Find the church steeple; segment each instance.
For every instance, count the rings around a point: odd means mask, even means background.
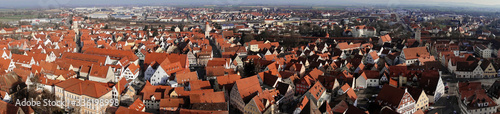
[[[212,29],[209,23],[210,22],[206,22],[205,36],[207,38],[211,35],[209,34]]]
[[[415,33],[415,41],[416,39],[419,43],[423,43],[421,41],[421,29],[419,28],[418,27]]]

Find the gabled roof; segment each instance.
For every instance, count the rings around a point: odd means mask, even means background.
[[[180,63],[180,62],[171,63],[166,61],[163,61],[160,65],[163,70],[169,75],[172,75],[170,74],[180,71],[184,70],[183,69],[183,68]]]
[[[15,104],[8,103],[2,100],[0,100],[0,113],[5,114],[15,114],[19,113],[17,112],[19,109],[20,108],[14,105]]]
[[[364,72],[360,75],[362,76],[366,79],[380,79],[380,75],[379,71],[367,70],[366,71],[362,71]]]
[[[366,112],[352,105],[349,105],[345,113],[346,114],[366,114]]]
[[[349,89],[346,93],[346,95],[351,99],[349,100],[356,101],[357,97],[356,92],[355,94],[354,89]]]
[[[316,68],[315,68],[311,71],[310,71],[308,75],[309,75],[316,80],[316,78],[317,80],[320,75],[324,75],[324,72],[320,70],[319,70]]]
[[[378,52],[373,51],[368,54],[374,59],[372,60],[376,60],[380,58],[379,57],[377,53]]]
[[[62,57],[60,58],[70,59],[74,60],[85,61],[93,63],[98,63],[96,64],[104,65],[104,64],[106,61],[106,57],[104,56],[94,55],[79,53],[64,53]]]
[[[406,59],[406,60],[415,59],[420,58],[418,57],[430,56],[429,52],[428,52],[426,47],[415,47],[413,48],[407,48],[403,49],[404,55]]]
[[[145,107],[144,103],[138,98],[127,108],[132,109],[138,111],[142,111]]]
[[[183,114],[227,114],[230,113],[226,110],[202,110],[190,109],[186,109],[182,108],[181,110],[180,108],[180,113]]]
[[[311,93],[312,96],[317,100],[320,98],[324,91],[325,92],[326,90],[322,85],[321,83],[317,81],[308,91],[310,93]]]
[[[127,80],[124,78],[120,79],[120,80],[115,86],[119,94],[120,92],[120,94],[127,88],[128,84]]]
[[[219,85],[221,85],[234,84],[237,80],[241,79],[241,76],[236,74],[230,74],[232,75],[221,76],[217,77],[217,81]]]
[[[98,98],[112,90],[111,89],[105,85],[107,85],[106,83],[102,83],[86,80],[84,81],[82,81],[79,83],[74,84],[68,87],[64,88],[64,90],[75,94],[81,95],[85,95],[96,98]]]
[[[412,96],[414,100],[418,101],[423,91],[423,89],[419,88],[409,87],[411,88],[406,88],[408,89],[408,93]]]
[[[186,69],[186,70],[178,72],[175,77],[177,82],[177,83],[182,84],[186,82],[191,81],[198,80],[198,76],[197,72],[189,72],[189,69]]]
[[[480,67],[484,70],[488,69],[486,68],[492,63],[488,60],[483,60],[480,65]]]
[[[382,41],[383,42],[388,42],[392,41],[392,38],[388,35],[390,34],[387,34],[383,36],[380,36],[380,38]]]
[[[196,103],[221,103],[225,102],[224,92],[220,91],[218,92],[209,92],[199,93],[191,94],[189,95],[190,101],[191,104]]]
[[[249,77],[241,79],[236,81],[236,86],[233,86],[237,88],[239,93],[240,93],[240,97],[245,101],[243,102],[247,102],[256,95],[258,94],[256,93],[261,93],[262,91],[262,87],[261,89],[259,81],[257,77],[258,76],[251,76],[253,77]]]
[[[131,72],[134,73],[139,73],[140,69],[140,66],[135,64],[130,64],[128,67]]]
[[[164,98],[166,99],[161,99],[160,102],[160,107],[178,107],[182,104],[184,104],[184,100],[181,98]]]
[[[138,59],[138,58],[132,51],[118,50],[107,49],[95,48],[88,48],[82,53],[88,54],[101,55],[105,55],[109,56],[118,60],[122,58],[127,57],[130,61],[134,61]]]
[[[211,89],[211,86],[209,81],[195,80],[191,80],[193,81],[189,81],[189,83],[192,91],[193,90],[198,90],[207,89]]]
[[[385,106],[389,106],[391,107],[395,106],[396,107],[400,105],[400,101],[401,101],[406,91],[386,84],[383,86],[376,99],[377,102]]]
[[[344,84],[341,88],[342,91],[345,92],[350,89],[352,88],[348,85],[350,84],[345,83],[347,84]]]

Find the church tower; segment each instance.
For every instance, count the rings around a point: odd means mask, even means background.
[[[209,34],[212,29],[209,23],[210,22],[206,22],[205,34],[205,38],[207,38],[211,35]]]
[[[415,39],[420,43],[422,43],[421,38],[421,29],[419,28],[418,27],[415,33]]]

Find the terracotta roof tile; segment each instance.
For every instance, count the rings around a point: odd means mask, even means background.
[[[180,109],[180,113],[183,114],[229,114],[229,112],[227,111],[209,110],[201,110],[185,109]]]
[[[116,110],[115,114],[151,114],[146,112],[137,111],[133,109],[129,109],[125,107],[121,106]]]
[[[175,77],[177,82],[177,83],[182,84],[183,84],[190,81],[198,80],[198,77],[197,72],[189,72],[189,69],[187,69],[183,71],[177,72]]]
[[[79,83],[73,84],[69,86],[64,88],[64,90],[70,92],[80,95],[85,95],[96,98],[99,98],[110,91],[112,89],[106,86],[108,84],[104,83],[101,83],[87,80],[85,81],[80,81]],[[73,82],[73,80],[72,80],[69,82]],[[63,84],[61,85],[65,85],[67,84]],[[69,81],[68,79],[67,81]],[[66,82],[65,80],[64,82]],[[62,81],[61,83],[63,83]]]
[[[428,52],[426,47],[415,47],[413,48],[407,48],[403,49],[403,52],[406,60],[414,59],[418,59],[419,57],[423,57],[430,56],[429,52]]]
[[[189,95],[190,101],[191,104],[196,103],[221,103],[225,102],[224,92],[220,91],[221,92],[211,92],[199,93],[191,94]]]
[[[198,90],[207,89],[211,89],[211,86],[209,81],[195,80],[191,80],[193,81],[189,81],[189,83],[192,91],[193,90]]]
[[[379,79],[380,78],[380,74],[379,71],[367,70],[366,71],[362,71],[364,72],[360,75],[362,76],[366,79]]]
[[[161,99],[160,102],[160,107],[178,107],[183,104],[184,104],[184,100],[181,98],[164,98],[166,99]]]
[[[249,101],[257,93],[261,93],[262,91],[262,87],[261,89],[259,81],[257,77],[258,76],[251,76],[253,77],[249,77],[241,79],[236,81],[236,86],[234,87],[237,87],[239,94],[240,92],[240,97],[245,101]]]
[[[405,90],[401,89],[391,86],[390,86],[386,84],[386,85],[383,86],[376,99],[377,99],[376,101],[384,106],[388,106],[392,107],[394,106],[396,107],[400,105],[401,98],[402,100],[405,93]]]
[[[144,103],[138,98],[127,108],[132,109],[138,111],[142,111],[145,107]]]
[[[110,56],[113,60],[113,58],[117,60],[121,59],[122,58],[126,57],[130,59],[130,61],[134,61],[138,59],[138,58],[132,51],[116,50],[107,49],[93,48],[89,48],[84,51],[85,54],[104,55]]]
[[[241,76],[236,74],[231,74],[233,75],[221,76],[217,77],[217,81],[220,86],[226,85],[229,84],[234,84],[237,80],[241,79]]]

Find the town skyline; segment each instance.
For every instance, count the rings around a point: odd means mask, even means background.
[[[450,7],[456,6],[463,7],[484,7],[500,9],[500,1],[492,0],[478,0],[474,1],[466,0],[374,0],[356,0],[352,1],[336,0],[318,0],[310,1],[294,0],[290,1],[286,0],[275,0],[271,1],[263,0],[255,0],[251,1],[239,0],[212,0],[208,1],[202,0],[185,0],[181,1],[161,0],[149,0],[146,2],[142,1],[130,0],[109,0],[105,1],[97,0],[88,0],[84,1],[74,0],[5,0],[0,4],[0,8],[19,9],[42,8],[53,8],[68,7],[101,6],[133,6],[156,5],[170,6],[183,5],[203,6],[204,5],[261,5],[268,6],[266,5],[275,6],[297,5],[302,6],[316,6],[314,5],[323,6],[381,6],[392,7],[415,6],[426,6],[433,7],[431,6]]]

